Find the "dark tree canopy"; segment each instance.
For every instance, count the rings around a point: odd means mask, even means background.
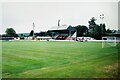
[[[108,29],[107,28],[106,33],[112,33],[112,30]]]
[[[91,20],[90,18],[91,22],[94,22],[94,24],[97,19],[94,18],[96,17],[92,17]]]
[[[17,37],[16,31],[12,28],[7,28],[5,32],[6,32],[6,36],[11,37]]]
[[[41,32],[40,31],[39,36],[48,36],[48,32]]]
[[[90,20],[89,22],[88,20],[89,26],[89,36],[90,36],[96,39],[101,39],[103,35],[104,36],[106,32],[106,25],[105,24],[101,24],[99,25],[95,23],[96,20],[93,16]]]
[[[77,36],[81,37],[82,36],[87,36],[88,30],[88,28],[86,26],[82,25],[78,25],[77,27],[76,25],[77,31]]]
[[[20,39],[24,39],[24,35],[22,34],[20,34]]]
[[[105,35],[106,31],[106,25],[104,24],[100,24],[102,35]]]
[[[96,25],[95,21],[96,21],[95,17],[93,17],[89,20],[91,21],[88,21],[89,25],[90,30],[91,29],[95,27]]]
[[[33,36],[34,32],[32,29],[29,35],[29,36]]]

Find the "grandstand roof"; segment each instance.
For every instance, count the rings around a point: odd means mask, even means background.
[[[55,26],[50,28],[49,30],[64,30],[68,28],[70,26],[66,25],[61,25],[63,26]]]

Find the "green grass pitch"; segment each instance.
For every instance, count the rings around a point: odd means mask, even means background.
[[[118,61],[118,51],[116,47],[111,47],[101,48],[101,43],[99,42],[49,42],[27,41],[5,41],[7,42],[2,42],[2,77],[5,78],[109,78],[114,77],[117,75]]]

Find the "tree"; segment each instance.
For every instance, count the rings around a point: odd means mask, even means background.
[[[80,36],[78,37],[83,36],[87,36],[88,30],[88,28],[86,26],[82,25],[78,25],[77,27],[76,25],[77,31],[77,36]]]
[[[20,34],[20,39],[24,39],[24,35],[22,34]]]
[[[92,17],[90,20],[89,22],[88,20],[89,26],[90,27],[88,28],[93,29],[96,25],[95,21],[98,20],[94,18],[96,17]]]
[[[41,32],[40,31],[39,36],[48,36],[49,35],[48,32],[44,31],[46,32]]]
[[[17,37],[16,31],[12,28],[7,28],[5,32],[6,32],[6,36],[11,37]]]
[[[33,36],[34,32],[32,29],[29,35],[29,36]]]
[[[103,36],[105,35],[106,31],[106,25],[104,24],[100,24],[101,31]]]
[[[104,36],[106,32],[106,25],[105,24],[101,24],[99,25],[95,23],[96,20],[93,16],[90,20],[89,22],[88,20],[89,26],[89,36],[90,36],[96,39],[102,39],[102,36]]]
[[[113,31],[108,28],[106,32],[107,33],[113,33],[111,32]]]

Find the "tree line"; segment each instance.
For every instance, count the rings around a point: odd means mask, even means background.
[[[89,25],[88,27],[84,25],[79,25],[75,26],[77,31],[77,37],[83,37],[84,36],[85,37],[90,36],[88,37],[92,37],[96,39],[101,39],[103,35],[104,36],[113,35],[113,33],[115,33],[115,31],[113,32],[112,30],[108,29],[106,29],[106,25],[102,23],[100,24],[96,24],[96,20],[95,17],[93,17],[89,20],[91,21],[88,21]],[[6,32],[6,34],[1,36],[5,37],[18,37],[18,35],[17,35],[15,30],[12,28],[7,28],[5,32]],[[33,36],[33,32],[34,33],[34,37],[39,36],[52,36],[49,32],[45,32],[35,33],[34,32],[32,29],[31,32],[30,31],[29,36]],[[21,34],[19,37],[23,39],[25,36],[24,34]]]

